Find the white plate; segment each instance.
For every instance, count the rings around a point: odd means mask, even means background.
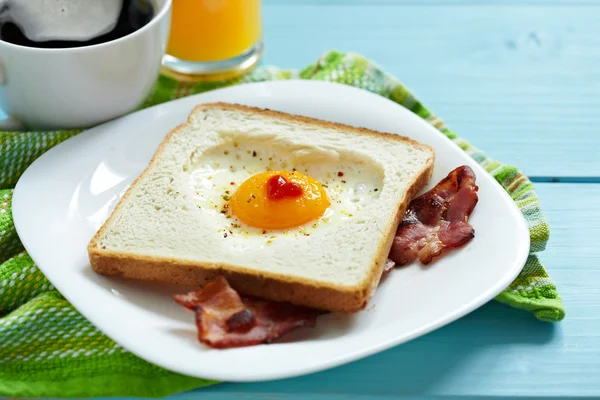
[[[449,323],[487,302],[509,285],[524,265],[529,250],[529,235],[524,219],[512,200],[490,175],[447,138],[417,116],[385,98],[348,86],[314,81],[275,81],[242,85],[193,96],[149,108],[91,129],[53,148],[33,163],[20,179],[14,193],[13,212],[18,234],[35,262],[57,289],[91,322],[120,345],[147,361],[171,370],[192,376],[231,381],[258,381],[290,377],[331,368],[375,353],[415,338]],[[121,195],[147,164],[166,133],[185,120],[192,108],[200,102],[225,101],[270,108],[404,135],[433,146],[437,153],[432,185],[457,166],[468,163],[476,172],[480,200],[471,218],[477,236],[464,249],[445,256],[427,269],[416,264],[395,271],[381,285],[366,310],[354,315],[333,314],[319,317],[317,327],[295,332],[277,344],[225,350],[209,350],[198,343],[192,315],[171,300],[171,295],[184,289],[104,277],[91,271],[86,250],[87,243],[109,214]]]

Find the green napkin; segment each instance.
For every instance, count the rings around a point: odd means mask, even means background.
[[[79,314],[54,288],[24,251],[15,230],[11,214],[12,189],[22,173],[33,160],[55,145],[79,133],[79,131],[0,133],[0,263],[0,323],[0,395],[27,397],[85,397],[118,396],[159,397],[216,383],[211,381],[186,377],[159,368],[139,359],[105,336]],[[185,96],[239,83],[283,79],[307,79],[333,81],[355,86],[377,93],[394,101],[415,113],[441,131],[484,167],[510,194],[527,220],[531,237],[530,255],[520,275],[496,300],[531,313],[540,320],[555,322],[564,318],[565,312],[555,286],[535,254],[545,249],[549,236],[549,228],[540,208],[540,202],[532,184],[518,169],[490,159],[452,132],[399,82],[375,64],[357,54],[332,51],[323,55],[314,63],[299,71],[265,67],[258,68],[242,78],[215,83],[200,83],[180,82],[162,75],[142,108]]]

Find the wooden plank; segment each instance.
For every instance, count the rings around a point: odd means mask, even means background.
[[[413,1],[378,1],[374,4],[363,1],[315,1],[307,2],[267,1],[264,10],[266,51],[263,63],[299,68],[311,62],[321,54],[331,49],[359,52],[373,60],[400,79],[453,129],[466,139],[498,160],[519,166],[530,176],[559,176],[600,177],[599,149],[600,103],[600,80],[597,66],[600,60],[600,2],[545,2],[527,1],[519,7],[515,1],[460,2],[428,1],[423,5]]]
[[[538,322],[529,314],[492,302],[459,320],[426,336],[377,355],[331,370],[303,377],[266,383],[246,384],[223,384],[174,397],[185,399],[202,394],[208,398],[225,399],[251,398],[256,399],[346,398],[363,399],[376,397],[489,396],[600,396],[600,292],[598,288],[600,257],[597,242],[600,235],[600,212],[597,207],[597,200],[600,196],[600,184],[537,184],[551,227],[552,239],[542,258],[556,282],[567,307],[567,318],[558,324]]]

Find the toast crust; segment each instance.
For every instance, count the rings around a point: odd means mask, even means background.
[[[299,305],[331,311],[350,313],[364,309],[377,287],[383,271],[383,267],[391,248],[396,230],[412,198],[427,185],[432,175],[435,155],[432,148],[403,136],[316,119],[263,109],[234,104],[218,102],[197,105],[190,113],[186,122],[171,130],[160,145],[146,168],[128,188],[109,217],[88,244],[88,251],[91,267],[98,273],[109,276],[119,276],[131,279],[200,286],[205,284],[220,274],[227,278],[234,289],[241,293],[275,301],[286,301]],[[211,109],[218,109],[253,113],[276,119],[284,120],[364,135],[382,137],[388,140],[404,141],[430,151],[432,157],[424,166],[398,205],[395,217],[389,222],[379,246],[377,256],[374,260],[365,279],[355,286],[350,287],[326,283],[263,271],[257,271],[238,266],[223,264],[208,264],[182,259],[138,255],[124,252],[117,252],[100,248],[98,241],[121,205],[127,200],[133,188],[153,167],[172,136],[192,122],[193,117],[196,113]]]

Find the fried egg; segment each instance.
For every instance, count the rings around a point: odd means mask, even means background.
[[[264,140],[233,136],[231,140],[204,152],[198,157],[191,159],[187,168],[189,172],[189,187],[192,191],[193,202],[204,214],[212,217],[213,229],[233,246],[259,245],[268,245],[281,238],[298,239],[315,233],[328,226],[327,232],[332,232],[347,219],[360,217],[360,210],[378,198],[383,181],[383,173],[366,164],[364,157],[353,157],[351,153],[345,154],[322,148],[306,146],[296,147],[279,142],[274,144]]]

